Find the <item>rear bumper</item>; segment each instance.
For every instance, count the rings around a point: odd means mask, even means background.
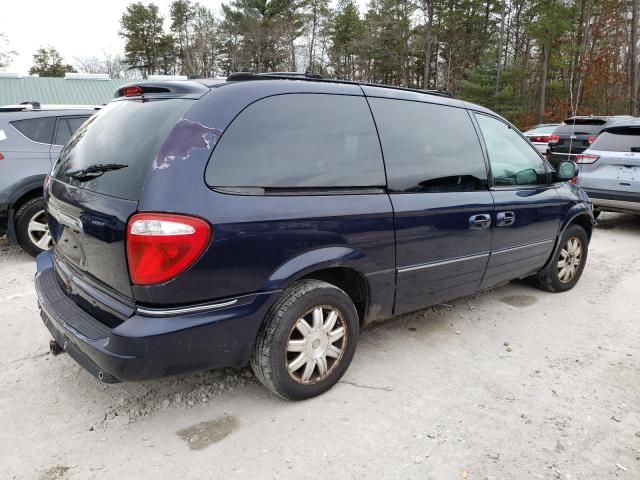
[[[595,189],[583,188],[590,198],[595,208],[598,208],[602,210],[607,210],[625,212],[640,212],[640,192],[632,192],[616,191]]]
[[[45,252],[37,258],[37,270],[35,282],[42,319],[57,343],[81,365],[103,382],[136,381],[161,377],[189,371],[227,367],[239,367],[247,364],[259,328],[266,312],[275,296],[273,292],[254,295],[226,308],[191,314],[160,317],[151,317],[135,314],[119,326],[112,329],[103,324],[83,310],[65,294],[56,279],[49,252]]]

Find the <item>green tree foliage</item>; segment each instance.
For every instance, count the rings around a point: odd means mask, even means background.
[[[54,47],[40,47],[33,56],[33,65],[28,72],[31,74],[36,74],[43,77],[64,77],[65,73],[69,72],[73,72],[77,71],[69,64],[63,64],[63,59],[59,52]]]
[[[168,74],[175,73],[175,63],[176,59],[175,48],[172,36],[164,32],[164,18],[160,15],[158,7],[152,3],[145,5],[140,1],[129,5],[121,18],[121,29],[119,33],[125,40],[125,61],[129,69],[139,70],[145,78],[151,74]]]
[[[560,120],[569,114],[607,114],[626,113],[631,107],[632,71],[636,71],[638,49],[630,48],[632,36],[637,39],[637,15],[631,15],[632,0],[371,0],[361,12],[358,0],[339,0],[331,7],[329,0],[229,0],[223,4],[221,17],[216,19],[208,8],[191,0],[174,0],[170,7],[167,29],[155,4],[132,3],[123,14],[121,33],[126,39],[125,58],[129,68],[140,70],[143,74],[173,72],[187,75],[220,76],[236,71],[313,71],[326,76],[416,88],[445,89],[457,97],[489,106],[524,128],[540,120]]]

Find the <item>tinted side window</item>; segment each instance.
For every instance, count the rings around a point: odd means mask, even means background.
[[[468,113],[463,109],[440,105],[393,99],[370,98],[370,103],[378,128],[387,169],[389,189],[395,192],[433,192],[466,191],[487,188],[487,172],[478,138]]]
[[[85,116],[83,117],[70,117],[67,119],[69,123],[71,134],[75,133],[75,132],[78,128],[84,124],[89,117]]]
[[[247,107],[226,130],[216,147],[206,172],[206,181],[210,186],[221,187],[301,188],[308,187],[360,187],[385,185],[384,169],[378,140],[372,117],[364,97],[317,94],[288,94],[265,98]]]
[[[525,141],[517,132],[504,122],[486,115],[476,114],[486,145],[492,172],[494,185],[499,186],[548,184],[548,178],[544,162],[532,146]]]
[[[41,118],[34,118],[14,121],[10,122],[12,126],[29,139],[35,142],[51,144],[52,140],[55,123],[55,117],[43,117]]]
[[[58,120],[56,132],[54,142],[55,145],[66,145],[66,144],[70,138],[72,133],[70,129],[68,120],[65,118],[59,118]]]

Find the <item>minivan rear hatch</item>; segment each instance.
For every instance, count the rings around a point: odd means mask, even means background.
[[[54,262],[60,277],[64,272],[79,278],[81,282],[117,298],[131,301],[133,297],[127,264],[125,245],[126,224],[129,218],[136,210],[147,175],[159,150],[178,121],[193,104],[193,100],[184,98],[168,98],[152,100],[138,98],[113,101],[83,125],[71,138],[53,169],[47,195],[47,208],[52,236],[54,240]]]

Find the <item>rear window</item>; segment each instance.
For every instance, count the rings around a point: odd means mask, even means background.
[[[47,144],[52,144],[53,133],[55,124],[55,117],[40,117],[13,121],[9,123],[31,141]]]
[[[66,183],[103,194],[125,199],[137,200],[151,163],[170,132],[187,109],[193,104],[193,100],[179,99],[167,99],[154,101],[118,101],[108,104],[79,128],[67,144],[54,168],[52,176]]]
[[[206,183],[212,187],[261,189],[336,188],[385,186],[384,170],[379,143],[372,117],[364,97],[317,94],[287,94],[265,98],[247,107],[226,130],[217,145],[206,171]]]
[[[638,128],[633,128],[617,129],[614,131],[607,131],[600,134],[593,143],[590,148],[591,150],[621,152],[636,152],[640,151],[640,127]]]
[[[553,133],[558,127],[558,125],[553,125],[549,126],[545,126],[535,127],[531,129],[526,132],[528,134],[534,134]]]
[[[573,123],[569,124],[563,124],[558,127],[553,133],[559,135],[590,135],[597,134],[603,129],[604,122],[594,123],[586,123],[576,122],[575,125]]]

